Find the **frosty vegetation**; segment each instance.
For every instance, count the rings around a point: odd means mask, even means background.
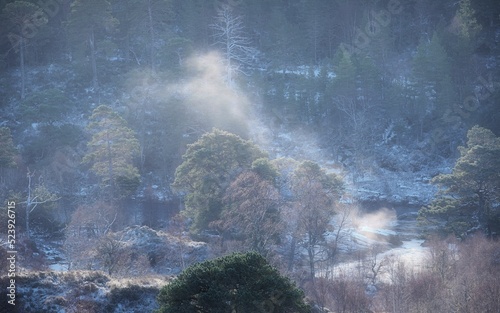
[[[493,0],[274,1],[170,0],[3,0],[0,7],[0,200],[16,202],[17,306],[8,305],[5,293],[0,296],[0,312],[176,312],[196,306],[198,310],[281,312],[499,312],[500,308],[500,104],[500,6]],[[8,286],[7,267],[7,210],[0,210],[0,286]],[[253,285],[241,277],[259,278]]]

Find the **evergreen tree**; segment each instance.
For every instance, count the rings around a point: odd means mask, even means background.
[[[482,27],[475,18],[476,11],[472,8],[470,0],[461,0],[459,4],[459,10],[457,13],[459,32],[460,36],[468,40],[475,38],[480,31],[481,31]]]
[[[11,133],[10,128],[6,127],[1,127],[0,130],[0,168],[4,168],[13,167],[16,165],[14,158],[16,154],[16,150],[13,142]]]
[[[50,125],[64,118],[71,108],[71,101],[65,96],[63,92],[57,89],[44,89],[46,90],[35,92],[20,103],[23,111],[23,120],[41,123],[46,123]]]
[[[332,85],[332,89],[331,93],[336,96],[340,96],[347,97],[354,99],[356,98],[356,66],[355,66],[352,54],[345,50],[338,49],[336,58],[338,63],[335,67],[335,72],[336,76],[333,81]]]
[[[67,23],[68,35],[68,39],[72,44],[74,51],[82,50],[82,44],[88,45],[92,72],[92,87],[96,92],[99,86],[98,82],[97,61],[97,41],[102,34],[108,32],[113,32],[119,22],[111,15],[111,6],[108,0],[96,0],[92,1],[74,0],[71,4],[71,12]]]
[[[32,39],[37,33],[40,27],[46,24],[47,20],[46,16],[38,6],[28,1],[15,1],[6,5],[2,12],[5,19],[9,21],[13,31],[8,34],[9,39],[15,50],[19,51],[19,55],[21,75],[21,99],[25,99],[26,72],[25,64],[27,44],[28,40]]]
[[[447,219],[447,229],[453,232],[458,236],[464,236],[468,232],[480,226],[489,235],[500,230],[500,212],[498,206],[500,199],[500,138],[496,137],[490,130],[475,126],[467,134],[468,139],[466,147],[459,147],[460,156],[450,174],[440,174],[431,181],[439,186],[440,190],[436,198],[429,207],[421,209],[420,214],[422,219],[440,217]]]
[[[107,189],[108,194],[111,202],[115,199],[130,195],[135,191],[139,184],[140,178],[138,170],[133,164],[133,159],[138,155],[139,149],[139,145],[133,130],[128,127],[126,121],[122,118],[108,106],[101,105],[94,110],[90,119],[91,123],[88,126],[88,130],[92,135],[92,139],[87,143],[88,151],[84,157],[82,162],[90,164],[93,172],[100,177],[103,188]]]
[[[125,49],[138,64],[145,62],[149,63],[150,71],[154,73],[159,63],[157,59],[160,48],[167,42],[167,37],[170,33],[168,27],[173,18],[172,4],[170,0],[149,0],[145,1],[135,0],[128,0],[124,1],[118,0],[114,0],[113,5],[115,14],[114,15],[120,22],[121,35],[125,41]]]
[[[248,253],[244,254],[234,254],[192,265],[183,272],[173,281],[162,289],[157,297],[161,308],[156,313],[193,312],[218,312],[222,313],[239,312],[288,312],[301,313],[310,312],[310,308],[305,304],[303,292],[296,287],[288,278],[281,276],[277,270],[269,265],[265,259],[256,253]]]
[[[449,82],[451,70],[451,65],[450,60],[438,34],[435,32],[430,41],[423,38],[422,39],[417,49],[417,53],[413,61],[413,91],[415,92],[411,108],[411,118],[419,123],[419,131],[418,135],[422,136],[424,129],[424,122],[428,117],[432,118],[438,116],[447,109],[446,105],[454,105],[448,101],[453,100],[454,90],[450,90],[450,86]],[[439,100],[446,101],[442,104]]]
[[[234,178],[244,170],[250,168],[253,161],[265,155],[260,149],[250,142],[246,141],[235,135],[214,128],[212,132],[205,134],[197,141],[189,146],[183,157],[183,162],[176,170],[173,187],[182,192],[186,193],[184,214],[193,219],[191,229],[194,234],[199,234],[209,228],[210,223],[219,219],[223,208],[223,202],[224,192]]]

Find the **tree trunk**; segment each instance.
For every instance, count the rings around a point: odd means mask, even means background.
[[[113,206],[114,202],[114,192],[115,188],[114,181],[114,174],[113,163],[111,147],[111,140],[109,139],[108,132],[106,132],[107,149],[108,157],[108,172],[110,180],[110,205]]]
[[[25,40],[21,34],[20,39],[20,60],[21,80],[21,99],[24,99],[25,97],[25,49]]]
[[[477,193],[478,197],[480,223],[484,225],[486,228],[486,232],[488,237],[491,237],[491,227],[489,219],[490,212],[489,211],[489,207],[486,203],[485,195],[481,188]]]
[[[151,74],[155,73],[155,66],[154,47],[155,40],[154,33],[153,17],[152,13],[151,0],[148,0],[148,14],[149,22],[150,42],[150,54]]]
[[[93,28],[92,28],[89,35],[89,43],[91,55],[91,63],[93,75],[93,79],[92,80],[94,92],[97,92],[98,88],[98,83],[97,66],[96,62],[95,41],[95,37]]]
[[[295,237],[292,237],[291,245],[290,249],[290,253],[288,261],[288,270],[291,271],[292,271],[294,262],[295,251],[296,245],[296,241]]]
[[[31,180],[32,176],[28,171],[28,195],[26,205],[26,215],[25,219],[26,227],[26,233],[28,238],[30,238],[29,216],[30,215],[31,205]]]

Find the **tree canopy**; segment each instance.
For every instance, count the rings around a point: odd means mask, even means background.
[[[341,178],[334,174],[328,174],[316,163],[309,161],[305,161],[300,164],[294,172],[292,183],[292,189],[294,196],[294,208],[297,212],[296,231],[295,236],[299,237],[305,237],[303,244],[308,253],[311,278],[314,279],[315,275],[315,263],[318,257],[325,253],[326,233],[330,228],[330,223],[335,211],[336,204],[343,192],[343,182]]]
[[[259,148],[249,141],[245,141],[236,135],[221,130],[215,129],[208,133],[204,134],[199,140],[189,146],[183,157],[183,161],[176,171],[173,187],[186,194],[185,203],[185,214],[193,220],[192,229],[193,233],[198,234],[209,228],[209,224],[219,218],[223,208],[223,199],[225,191],[233,179],[245,169],[250,168],[254,160],[264,156],[264,154]]]
[[[15,166],[15,162],[14,158],[16,154],[16,150],[14,146],[11,133],[10,128],[6,127],[1,127],[0,130],[0,168],[11,167]]]
[[[499,230],[500,210],[498,204],[500,200],[500,139],[489,130],[475,125],[467,134],[468,140],[466,146],[459,147],[460,156],[450,174],[440,174],[431,181],[439,186],[440,190],[436,198],[427,208],[423,208],[420,212],[422,217],[445,217],[447,230],[461,236],[474,229],[483,228],[488,235]]]
[[[279,237],[283,228],[283,224],[281,220],[280,211],[282,203],[280,195],[278,190],[271,181],[265,179],[254,171],[246,171],[239,175],[231,184],[227,190],[224,199],[227,206],[222,214],[220,224],[224,230],[242,241],[242,246],[248,249],[265,255],[270,252],[271,245],[279,242]]]
[[[269,265],[263,257],[256,253],[251,252],[244,254],[235,254],[204,262],[193,265],[180,274],[175,280],[161,290],[158,297],[160,308],[156,313],[181,312],[301,312],[310,312],[310,308],[305,304],[303,293],[288,278],[281,276],[277,270]]]
[[[87,143],[88,153],[83,157],[83,162],[90,164],[93,172],[100,177],[103,187],[107,189],[111,198],[128,195],[133,192],[138,187],[140,178],[138,170],[133,163],[134,157],[139,153],[139,145],[133,130],[128,127],[126,121],[122,118],[108,106],[101,105],[94,110],[90,119],[91,123],[88,125],[88,129],[92,134],[92,139]],[[115,191],[119,191],[119,194],[115,194]],[[115,190],[117,186],[119,190]]]

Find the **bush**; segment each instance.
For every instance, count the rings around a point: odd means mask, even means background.
[[[310,312],[310,308],[304,301],[304,294],[288,278],[281,276],[277,270],[269,265],[267,261],[260,255],[254,252],[243,254],[234,254],[216,259],[207,261],[190,266],[171,283],[162,289],[158,297],[160,308],[156,313],[179,312],[198,312],[202,311],[219,312],[259,312],[263,311],[292,312]]]

